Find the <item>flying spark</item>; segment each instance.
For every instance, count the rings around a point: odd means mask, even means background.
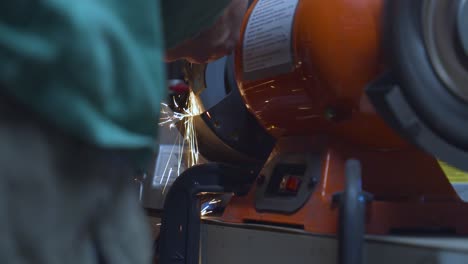
[[[223,201],[219,199],[212,199],[212,200],[208,202],[208,204],[203,207],[201,211],[201,216],[205,216],[212,213],[214,212],[210,209],[214,209],[209,207],[211,207],[216,204],[218,204]]]
[[[161,178],[160,183],[161,185],[166,178],[163,189],[163,195],[167,187],[173,174],[177,177],[180,175],[183,164],[183,154],[186,150],[187,156],[185,166],[187,168],[191,167],[199,163],[199,154],[197,138],[194,122],[194,117],[200,115],[203,111],[201,104],[193,92],[190,92],[188,100],[187,107],[183,108],[181,112],[173,112],[168,104],[164,103],[161,104],[161,115],[159,125],[162,126],[168,126],[170,130],[178,126],[182,126],[181,130],[184,135],[177,134],[176,140],[173,146]],[[167,169],[173,156],[176,145],[178,146],[179,152],[177,158],[177,170],[174,174],[173,168]],[[179,106],[174,98],[173,104],[179,109]]]

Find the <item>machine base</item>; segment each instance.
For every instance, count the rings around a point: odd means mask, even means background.
[[[403,150],[391,150],[381,151],[358,149],[339,142],[325,142],[324,146],[310,144],[305,140],[300,144],[286,140],[278,145],[274,155],[290,153],[307,155],[307,150],[314,149],[321,149],[320,161],[321,165],[319,178],[311,193],[307,202],[298,210],[292,213],[283,213],[273,210],[267,211],[256,208],[257,200],[259,196],[257,191],[262,185],[269,184],[269,179],[259,181],[246,196],[233,198],[227,207],[221,220],[227,223],[254,223],[294,227],[308,232],[326,235],[336,235],[339,230],[339,204],[333,197],[345,190],[345,169],[347,161],[351,159],[359,161],[362,167],[360,190],[370,194],[373,198],[365,207],[365,229],[367,234],[373,234],[384,235],[398,233],[411,234],[419,233],[432,234],[436,233],[447,234],[468,235],[468,204],[460,199],[440,167],[437,160],[417,149],[409,147]],[[289,160],[277,161],[271,157],[270,162],[278,162],[273,165],[284,166]],[[260,175],[273,175],[265,170]],[[264,166],[271,171],[272,164]],[[278,200],[291,198],[273,197]]]
[[[261,263],[278,264],[288,263],[301,264],[311,263],[332,264],[337,263],[338,240],[332,236],[315,235],[285,228],[274,228],[267,226],[245,224],[241,225],[225,224],[214,222],[204,222],[201,227],[201,264],[236,264],[240,263],[251,264]],[[395,264],[433,263],[446,264],[464,264],[468,258],[468,238],[400,236],[366,236],[364,247],[364,263]]]

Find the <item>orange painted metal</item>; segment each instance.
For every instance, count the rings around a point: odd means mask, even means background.
[[[386,234],[395,229],[447,228],[461,234],[468,234],[468,205],[460,200],[435,159],[406,143],[386,125],[384,121],[375,113],[364,92],[366,85],[378,76],[384,69],[380,39],[382,21],[383,0],[331,0],[323,1],[299,0],[293,27],[293,45],[294,67],[287,73],[261,80],[248,81],[243,78],[242,45],[238,45],[236,59],[236,76],[242,96],[248,108],[279,142],[275,152],[305,153],[310,150],[319,151],[323,154],[321,178],[308,202],[299,210],[292,214],[260,212],[255,209],[255,185],[246,197],[234,197],[222,216],[222,221],[243,223],[247,222],[288,224],[302,227],[307,231],[322,234],[336,234],[338,226],[338,209],[332,200],[333,195],[344,190],[344,166],[347,159],[358,159],[362,165],[362,185],[364,190],[374,195],[374,200],[368,204],[366,229],[369,234]],[[292,143],[288,138],[302,136],[301,140]]]
[[[364,92],[365,86],[382,72],[380,42],[380,31],[382,6],[383,0],[334,0],[320,1],[300,0],[295,15],[292,36],[293,41],[294,67],[290,73],[279,75],[272,78],[251,81],[243,80],[242,45],[238,45],[236,52],[236,74],[240,90],[247,106],[272,135],[278,137],[294,135],[308,135],[312,133],[324,133],[337,136],[355,144],[384,148],[396,148],[406,145],[375,113]],[[337,115],[330,120],[325,117],[331,111]],[[243,26],[246,27],[247,18]]]
[[[416,149],[407,149],[403,151],[395,151],[387,152],[350,148],[346,143],[335,141],[322,149],[322,168],[320,180],[307,203],[299,210],[293,214],[284,214],[264,212],[260,212],[255,209],[255,195],[257,186],[253,187],[247,196],[241,197],[234,197],[220,219],[226,222],[272,224],[290,225],[294,227],[300,227],[309,232],[320,234],[336,234],[338,230],[338,205],[333,202],[333,195],[344,190],[344,169],[345,161],[351,158],[360,159],[362,167],[362,180],[363,190],[374,195],[374,200],[368,204],[366,224],[367,233],[374,234],[388,234],[393,231],[400,230],[434,230],[438,229],[451,230],[458,234],[468,234],[468,204],[461,201],[439,166],[436,160]],[[289,141],[281,142],[276,152],[290,152],[299,153],[306,148],[311,149],[322,148],[316,143],[308,144],[302,140],[303,146],[294,145]]]

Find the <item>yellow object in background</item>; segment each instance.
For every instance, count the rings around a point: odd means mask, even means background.
[[[447,164],[443,162],[439,161],[439,163],[442,169],[451,183],[468,183],[468,173],[460,170]]]

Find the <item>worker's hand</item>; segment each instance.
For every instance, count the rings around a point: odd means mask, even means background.
[[[212,27],[203,31],[195,37],[171,49],[166,52],[166,59],[169,61],[180,59],[186,59],[191,62],[196,63],[203,63],[215,60],[230,53],[234,48],[239,38],[241,25],[248,5],[248,0],[232,0],[232,1],[221,16]]]

